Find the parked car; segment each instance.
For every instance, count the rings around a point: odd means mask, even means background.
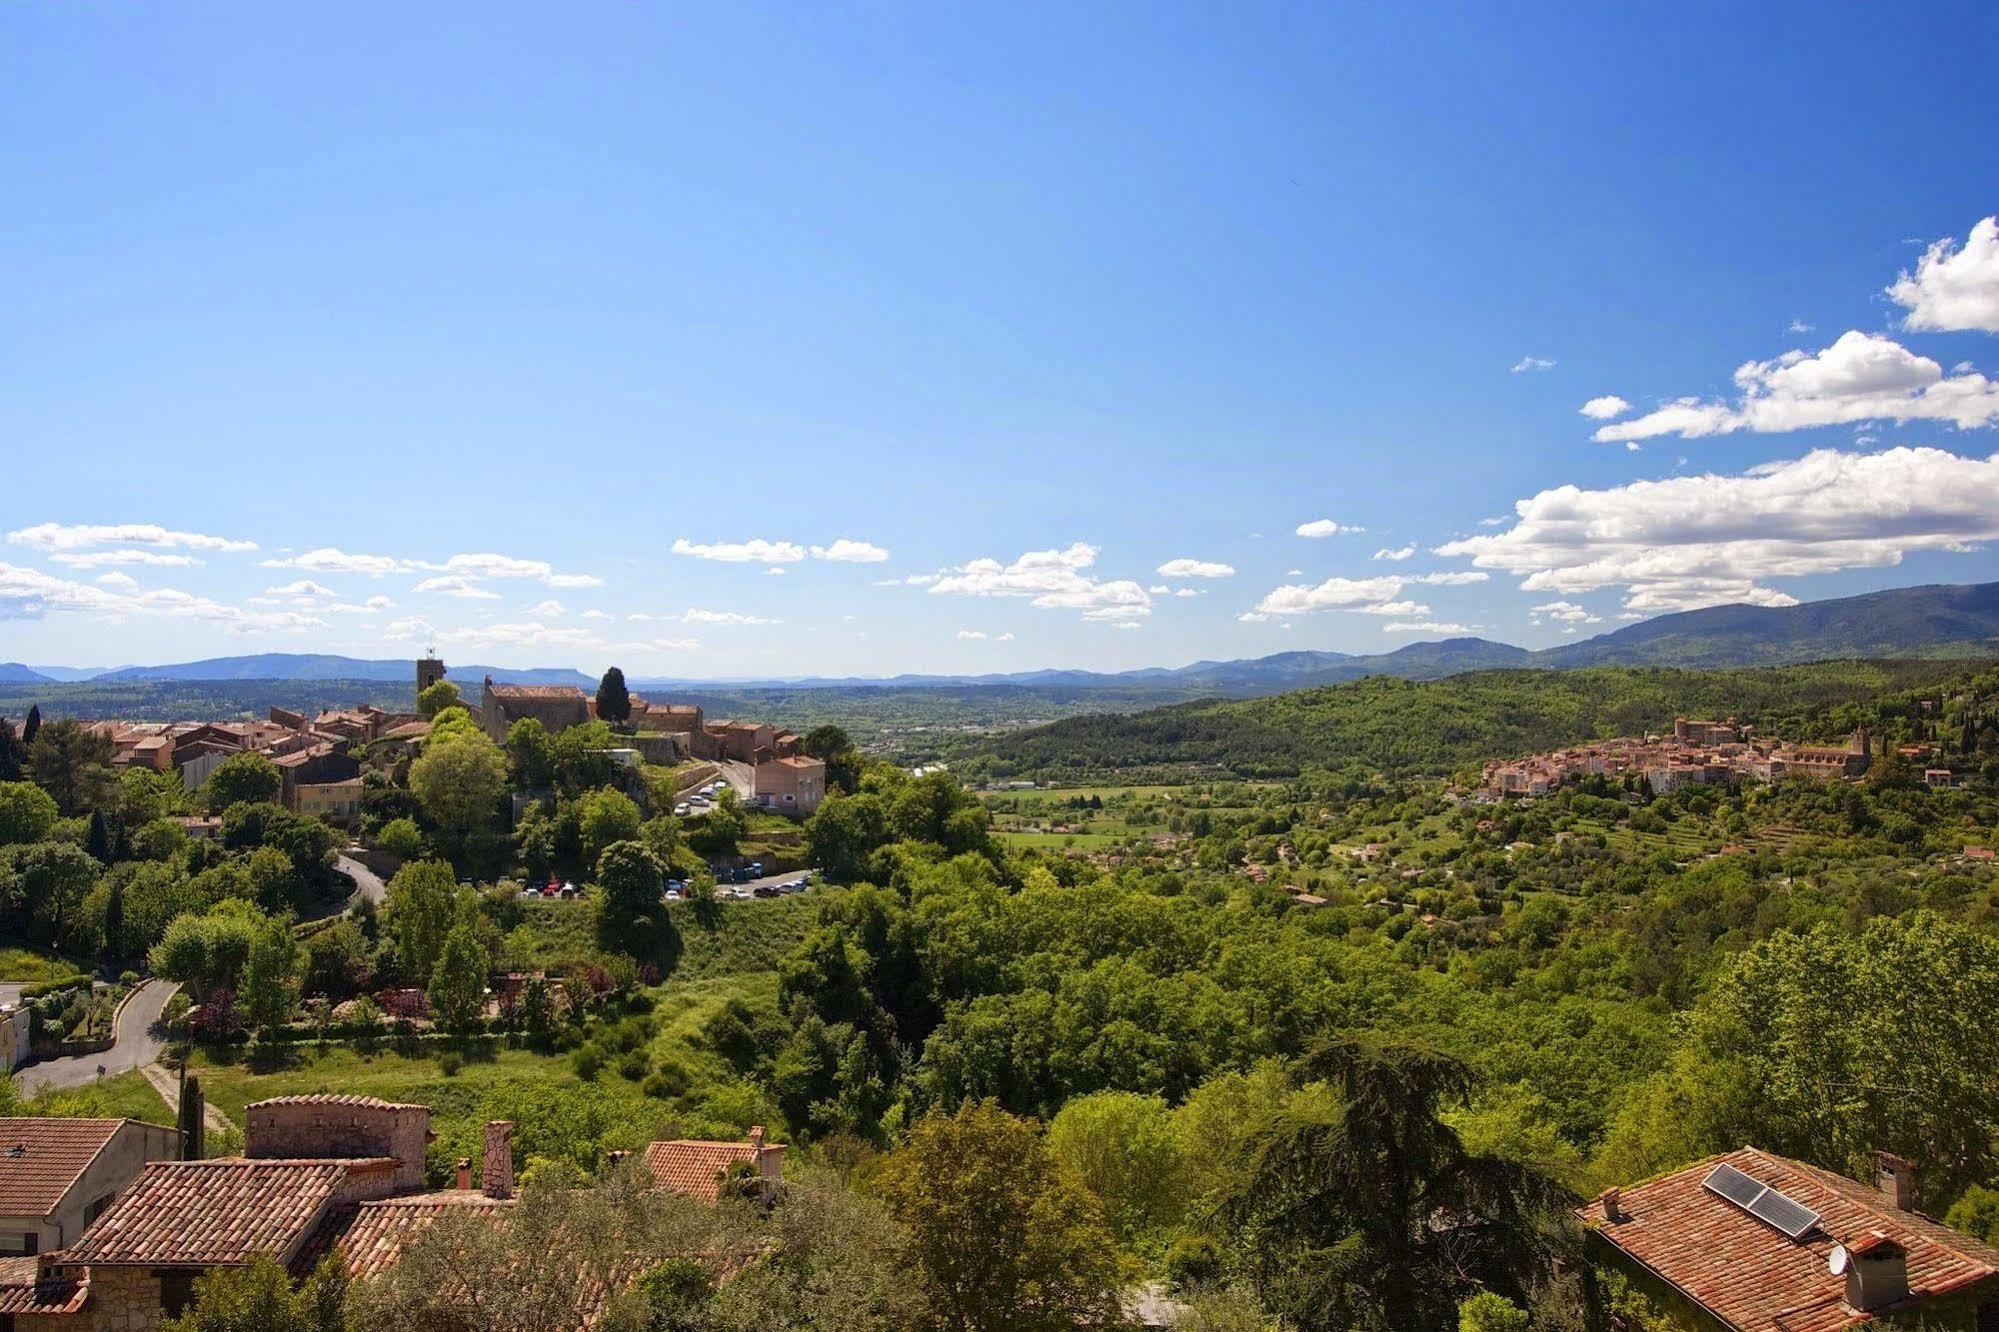
[[[684,817],[688,815],[691,807],[687,802],[680,802],[675,805],[673,809],[674,815],[678,817]]]
[[[795,879],[776,886],[778,892],[789,895],[804,891],[803,883]]]
[[[669,887],[665,890],[664,899],[669,902],[676,902],[681,901],[683,895],[680,889],[676,887]]]
[[[752,895],[757,898],[773,898],[779,895],[777,887],[773,885],[763,884],[752,888]]]

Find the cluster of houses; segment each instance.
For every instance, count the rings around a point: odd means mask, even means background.
[[[1692,784],[1733,784],[1747,778],[1767,782],[1788,778],[1835,780],[1863,777],[1872,761],[1868,729],[1860,727],[1844,747],[1796,745],[1757,737],[1750,726],[1734,721],[1677,719],[1672,734],[1615,738],[1524,758],[1489,762],[1484,766],[1482,790],[1490,796],[1541,796],[1572,780],[1593,776],[1616,780],[1636,776],[1658,795]],[[1928,769],[1925,778],[1933,785],[1950,785],[1953,776],[1948,769]],[[1909,757],[1926,757],[1929,751],[1917,745]]]
[[[459,1160],[453,1188],[427,1188],[424,1165],[431,1134],[429,1107],[353,1095],[284,1096],[249,1105],[241,1156],[184,1161],[177,1131],[125,1119],[0,1118],[0,1326],[25,1332],[149,1332],[190,1305],[200,1275],[267,1257],[300,1277],[334,1253],[354,1279],[389,1272],[413,1242],[446,1215],[504,1227],[517,1204],[511,1123],[486,1124],[481,1161]],[[1919,1209],[1910,1164],[1882,1154],[1877,1184],[1863,1182],[1747,1146],[1623,1190],[1611,1189],[1577,1210],[1602,1265],[1617,1268],[1684,1327],[1824,1332],[1915,1317],[1930,1325],[1985,1329],[1999,1321],[1999,1250],[1935,1221]],[[774,1200],[782,1186],[784,1148],[753,1127],[744,1141],[656,1141],[639,1156],[641,1177],[657,1188],[712,1203],[726,1195]],[[600,1290],[578,1314],[578,1327],[592,1326],[611,1292]],[[1178,1310],[1143,1322],[1171,1326]]]
[[[413,755],[432,725],[419,714],[363,705],[309,714],[274,706],[263,721],[98,722],[93,727],[111,741],[114,764],[178,772],[189,791],[202,787],[217,766],[236,753],[258,753],[271,760],[282,776],[282,802],[296,811],[350,828],[360,820],[362,787],[358,747],[397,747]],[[629,721],[633,733],[617,754],[631,762],[676,763],[693,759],[733,768],[729,777],[754,807],[804,818],[816,809],[826,794],[825,763],[802,753],[800,737],[764,722],[707,721],[697,704],[654,703],[633,693]],[[497,684],[488,676],[478,702],[464,701],[494,741],[503,742],[512,723],[531,716],[553,734],[595,719],[595,698],[573,685]],[[416,664],[417,693],[445,677],[444,663],[428,656]]]
[[[338,1252],[352,1277],[371,1277],[392,1268],[408,1244],[443,1216],[457,1211],[502,1225],[516,1203],[511,1123],[487,1123],[476,1183],[471,1159],[460,1160],[453,1189],[427,1189],[423,1180],[431,1109],[354,1095],[317,1094],[270,1099],[248,1106],[242,1156],[183,1161],[178,1131],[127,1119],[0,1118],[0,1326],[25,1332],[148,1332],[192,1303],[195,1280],[205,1272],[269,1257],[301,1277],[329,1253]],[[743,1142],[665,1141],[650,1143],[641,1160],[655,1187],[714,1202],[727,1187],[776,1196],[785,1148],[754,1127]]]
[[[634,692],[630,698],[630,746],[635,756],[654,763],[675,763],[691,759],[734,768],[731,781],[749,794],[746,802],[758,808],[803,817],[815,811],[827,792],[824,761],[802,754],[800,736],[765,723],[737,721],[708,722],[699,704],[655,703]],[[552,734],[595,719],[595,699],[575,686],[500,684],[487,677],[484,682],[477,710],[489,735],[502,742],[513,723],[531,717]]]

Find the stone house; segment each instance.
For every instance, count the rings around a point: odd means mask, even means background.
[[[551,734],[590,721],[593,701],[575,686],[495,684],[490,676],[485,678],[479,711],[487,733],[497,743],[504,743],[508,730],[515,721],[530,717],[538,719]]]
[[[767,1143],[763,1126],[751,1127],[747,1142],[728,1142],[689,1140],[656,1141],[648,1145],[643,1157],[646,1169],[662,1189],[711,1202],[717,1201],[729,1172],[739,1164],[750,1166],[760,1181],[766,1199],[773,1197],[780,1184],[785,1145]]]

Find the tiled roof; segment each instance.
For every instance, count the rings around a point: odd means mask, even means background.
[[[325,1245],[342,1245],[350,1278],[375,1278],[395,1264],[406,1246],[446,1212],[469,1212],[497,1217],[510,1211],[516,1203],[513,1199],[495,1199],[475,1190],[451,1190],[366,1202],[343,1214],[326,1230]]]
[[[221,1265],[241,1263],[260,1253],[286,1260],[321,1219],[351,1170],[393,1165],[393,1160],[219,1160],[150,1163],[126,1193],[65,1254],[65,1261],[82,1265]]]
[[[0,1118],[0,1214],[43,1217],[53,1212],[84,1170],[127,1121],[114,1119]]]
[[[749,1142],[677,1141],[654,1141],[645,1149],[645,1163],[657,1184],[671,1191],[712,1201],[719,1197],[721,1178],[736,1163],[759,1164],[759,1149]],[[767,1144],[760,1150],[765,1153],[783,1152],[783,1144]]]
[[[1845,1278],[1831,1275],[1826,1262],[1835,1241],[1851,1246],[1877,1230],[1904,1246],[1912,1305],[1999,1274],[1999,1251],[1919,1214],[1897,1208],[1879,1189],[1807,1165],[1747,1147],[1621,1192],[1619,1224],[1606,1223],[1601,1199],[1576,1210],[1602,1237],[1702,1305],[1730,1327],[1765,1332],[1832,1332],[1870,1321],[1844,1304]],[[1726,1163],[1821,1215],[1820,1227],[1795,1242],[1702,1186],[1714,1166]]]
[[[266,1098],[253,1103],[247,1109],[275,1106],[325,1106],[392,1110],[429,1109],[425,1106],[406,1103],[391,1103],[372,1096],[346,1094],[317,1093]]]
[[[580,688],[574,686],[493,684],[488,686],[495,697],[499,698],[569,700],[582,700],[584,696]]]
[[[85,1306],[88,1294],[88,1285],[71,1280],[38,1281],[38,1260],[34,1257],[0,1258],[0,1317],[24,1314],[63,1315],[78,1313]]]

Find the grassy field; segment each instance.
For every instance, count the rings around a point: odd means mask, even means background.
[[[1108,849],[1122,839],[1123,834],[1119,833],[1089,831],[1074,833],[1015,831],[1001,829],[994,835],[1004,843],[1016,849],[1032,849],[1048,851],[1074,850],[1087,851]]]
[[[0,981],[34,984],[63,979],[80,974],[81,969],[53,953],[15,945],[0,946]]]

